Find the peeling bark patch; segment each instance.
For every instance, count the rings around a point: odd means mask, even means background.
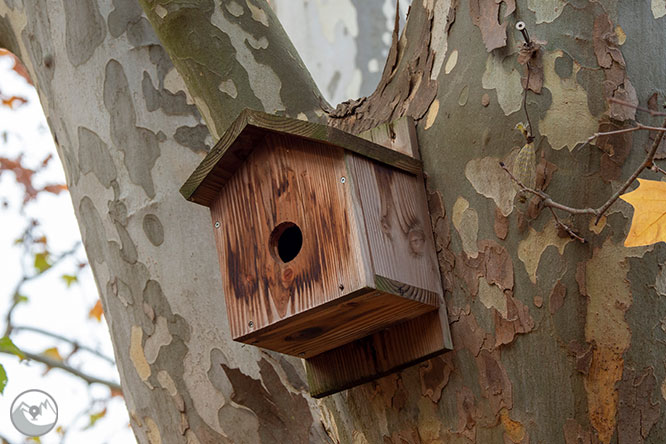
[[[232,79],[229,79],[222,81],[219,86],[218,89],[228,95],[232,98],[234,99],[236,98],[238,94],[236,86]]]
[[[660,404],[658,398],[654,401],[657,384],[653,369],[648,367],[643,370],[642,374],[637,374],[632,368],[626,368],[619,386],[618,439],[619,443],[629,442],[641,444],[648,438],[650,431],[660,418]]]
[[[488,54],[485,71],[482,77],[482,87],[485,89],[495,89],[497,94],[497,100],[505,115],[509,115],[520,110],[522,107],[523,88],[521,82],[521,75],[513,65],[513,57],[505,57],[501,54],[493,54]],[[504,63],[506,58],[508,63],[505,68]]]
[[[484,277],[479,277],[479,299],[487,309],[493,308],[504,318],[508,318],[507,299],[502,290],[498,287],[494,285],[489,285]]]
[[[519,422],[511,419],[508,409],[502,409],[500,412],[500,421],[504,429],[504,442],[508,444],[509,443],[519,444],[524,443],[530,443],[524,426]]]
[[[282,383],[274,369],[264,358],[258,362],[260,368],[261,380],[254,379],[238,370],[231,368],[224,364],[221,365],[234,390],[231,397],[234,402],[252,411],[260,420],[259,425],[259,435],[262,443],[310,442],[308,438],[312,419],[306,399],[300,395],[290,393]]]
[[[430,45],[431,41],[434,14],[432,9],[422,8],[413,8],[409,16],[410,23],[402,37],[398,39],[399,24],[396,20],[392,37],[392,43],[380,82],[373,94],[368,97],[339,104],[336,109],[329,112],[329,124],[348,132],[357,134],[383,123],[408,115],[418,120],[424,116],[437,94],[438,82],[431,77],[435,55]],[[424,42],[420,45],[405,45],[408,40]]]
[[[441,194],[439,191],[432,192],[428,191],[428,205],[434,237],[435,245],[440,271],[444,279],[444,288],[453,288],[455,261],[455,256],[449,249],[451,239],[450,228]]]
[[[507,216],[512,212],[514,206],[513,202],[516,194],[516,189],[507,174],[499,165],[500,160],[493,157],[486,157],[481,159],[474,159],[468,162],[465,168],[465,176],[479,194],[492,199],[500,210],[502,215]]]
[[[132,182],[142,187],[150,199],[156,196],[151,171],[160,154],[157,137],[153,132],[145,128],[137,127],[135,109],[130,92],[129,84],[122,67],[116,60],[110,60],[106,66],[104,85],[104,102],[111,119],[111,137],[113,142],[124,155],[124,162]]]
[[[545,23],[550,23],[559,17],[567,3],[565,0],[528,0],[528,9],[536,13],[536,24]]]
[[[489,401],[493,415],[497,416],[502,408],[510,409],[513,407],[512,390],[512,385],[507,373],[500,361],[498,351],[490,352],[486,350],[481,350],[476,360],[479,372],[479,382],[482,395]]]
[[[142,16],[143,12],[138,2],[134,0],[113,0],[114,10],[109,13],[108,22],[109,31],[112,36],[117,38],[127,31],[132,24],[138,23]]]
[[[550,295],[549,300],[549,310],[551,314],[554,314],[563,306],[566,295],[567,289],[565,285],[564,285],[558,280],[553,289]]]
[[[453,433],[467,439],[470,442],[476,443],[476,426],[482,415],[479,408],[476,406],[476,402],[474,394],[467,386],[456,392],[456,402],[458,417],[455,430]]]
[[[246,0],[247,5],[250,10],[252,18],[256,21],[260,22],[263,25],[267,27],[269,26],[268,19],[266,14],[261,7],[254,5],[251,0]]]
[[[186,95],[184,91],[180,91],[173,93],[165,88],[157,89],[153,86],[152,80],[148,72],[143,71],[142,86],[143,97],[146,103],[146,109],[151,112],[161,109],[167,115],[172,116],[181,115],[183,116],[198,115],[195,106],[188,104]]]
[[[209,151],[209,147],[206,141],[211,133],[205,125],[201,124],[193,127],[185,126],[178,127],[174,135],[174,139],[180,144],[190,149],[196,153],[206,153]]]
[[[164,232],[163,227],[159,219],[156,215],[152,214],[146,214],[143,219],[143,229],[146,236],[151,243],[155,246],[159,246],[163,243],[164,239]]]
[[[144,354],[142,341],[143,337],[143,329],[139,326],[135,325],[131,327],[130,340],[130,346],[129,355],[136,371],[142,381],[152,388],[148,380],[151,374],[151,368]]]
[[[68,0],[63,2],[66,19],[66,48],[69,61],[75,66],[80,66],[91,58],[95,50],[104,40],[106,33],[106,28],[105,23],[97,7],[97,3],[86,0]]]
[[[499,13],[502,0],[470,0],[470,14],[472,21],[480,30],[482,35],[482,39],[488,52],[505,46],[507,38],[506,32],[507,22],[500,24],[498,19],[500,15]],[[507,6],[507,10],[504,16],[505,18],[512,13],[516,9],[515,0],[503,0]]]
[[[518,248],[518,256],[523,263],[532,283],[536,284],[537,280],[536,272],[543,252],[550,246],[555,246],[558,250],[560,255],[564,255],[564,250],[567,244],[573,240],[569,237],[565,238],[558,236],[558,228],[554,220],[547,224],[542,232],[538,232],[530,227],[528,236],[519,243]]]
[[[598,123],[596,118],[589,113],[587,92],[576,80],[576,75],[581,68],[575,62],[572,77],[563,80],[555,71],[555,63],[557,59],[565,55],[562,51],[558,50],[544,54],[544,86],[550,91],[552,98],[551,106],[539,122],[539,130],[543,136],[547,136],[551,147],[556,150],[567,147],[572,152],[577,144],[585,142],[587,138],[596,132]],[[568,129],[564,132],[562,128]]]
[[[162,440],[160,435],[159,428],[153,419],[149,417],[144,417],[144,422],[147,426],[146,435],[150,444],[161,444]]]
[[[79,205],[79,209],[80,221],[86,252],[90,260],[99,263],[103,262],[104,258],[104,251],[106,240],[106,235],[101,218],[91,199],[84,195]]]
[[[463,250],[470,257],[475,259],[478,255],[477,239],[478,231],[478,215],[475,210],[469,208],[469,202],[462,197],[458,197],[453,208],[452,221],[461,238]]]
[[[448,74],[453,70],[457,63],[458,59],[458,50],[453,50],[449,56],[445,65],[445,74]]]
[[[664,0],[651,0],[651,8],[654,18],[657,19],[666,16],[666,1]]]
[[[514,285],[513,264],[507,250],[492,240],[483,240],[478,243],[479,247],[479,253],[477,258],[471,258],[465,255],[455,262],[456,266],[456,274],[463,279],[471,296],[475,296],[478,292],[479,284],[478,277],[485,277],[486,281],[489,285],[496,284],[501,290],[512,290]]]
[[[452,353],[448,353],[441,357],[436,357],[427,361],[425,364],[419,367],[419,373],[421,384],[421,391],[422,395],[428,397],[433,403],[438,403],[441,398],[442,391],[447,384],[450,376],[454,368]]]
[[[591,433],[583,428],[578,422],[573,419],[569,418],[564,424],[563,429],[565,444],[593,444],[592,437]]]
[[[613,435],[615,429],[618,404],[618,393],[615,389],[615,384],[621,380],[624,365],[623,354],[630,347],[631,332],[624,316],[632,302],[632,296],[627,278],[629,268],[626,257],[641,257],[647,249],[629,249],[613,244],[609,237],[602,247],[594,250],[593,256],[586,264],[585,282],[588,298],[585,328],[585,337],[587,342],[595,344],[592,361],[588,375],[584,378],[584,384],[588,397],[588,413],[591,425],[597,430],[601,443],[608,443]]]
[[[426,116],[426,121],[424,129],[426,130],[430,128],[434,123],[438,115],[439,109],[439,100],[435,99],[430,106]]]
[[[508,234],[509,226],[509,221],[508,217],[504,216],[499,208],[495,206],[495,212],[494,231],[496,236],[500,239],[505,240]]]
[[[626,64],[623,56],[619,48],[618,38],[612,23],[606,13],[595,17],[593,38],[594,50],[599,66],[603,68],[606,80],[603,85],[606,98],[613,98],[628,102],[634,105],[638,105],[637,94],[626,73]],[[609,116],[619,121],[634,120],[636,113],[635,108],[614,103],[610,103]]]
[[[495,337],[496,335],[495,347],[508,344],[514,341],[516,335],[528,333],[534,329],[535,324],[533,318],[530,316],[528,307],[520,301],[509,295],[506,296],[507,310],[507,316],[503,317],[499,312],[496,312],[494,317],[495,321]]]
[[[600,162],[600,176],[605,182],[609,182],[617,180],[622,176],[622,168],[631,151],[633,138],[630,134],[626,133],[598,137],[594,143],[603,153]],[[607,122],[601,122],[599,125],[599,132],[606,132],[621,129],[622,126],[612,121]]]
[[[161,347],[171,344],[172,336],[169,331],[166,318],[159,316],[155,323],[155,330],[145,341],[144,351],[146,360],[149,364],[153,364],[157,359]]]
[[[101,184],[106,188],[110,188],[112,181],[116,180],[117,174],[115,166],[107,145],[97,134],[87,128],[80,126],[78,129],[78,138],[79,148],[78,152],[79,158],[79,165],[83,174],[93,172]]]

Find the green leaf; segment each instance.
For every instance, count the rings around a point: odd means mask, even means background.
[[[21,360],[25,359],[25,355],[12,341],[9,337],[5,336],[0,339],[0,352],[8,353],[13,354],[20,358]]]
[[[3,366],[0,363],[0,394],[3,394],[8,380],[6,372]]]
[[[61,276],[62,278],[65,282],[68,288],[74,283],[76,283],[78,280],[77,276],[65,274]]]
[[[49,260],[49,252],[43,252],[35,254],[34,266],[38,271],[40,273],[44,272],[52,266]]]
[[[17,294],[15,298],[15,300],[17,304],[21,303],[28,302],[28,297],[24,295],[18,294]]]
[[[89,415],[89,424],[83,430],[88,429],[92,427],[97,421],[105,416],[107,412],[106,408],[101,411],[97,413]]]

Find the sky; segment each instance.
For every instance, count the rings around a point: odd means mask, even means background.
[[[102,410],[105,405],[97,400],[109,398],[109,388],[96,384],[89,386],[81,380],[59,369],[53,369],[45,374],[45,366],[0,353],[0,362],[6,369],[9,381],[0,400],[0,435],[15,443],[23,442],[25,437],[12,426],[9,414],[12,400],[23,391],[34,388],[44,390],[54,398],[58,406],[58,424],[68,429],[64,441],[55,429],[40,438],[42,443],[135,443],[124,401],[120,396],[111,399],[105,416],[89,429],[84,429],[90,421],[88,410],[93,405],[92,414]],[[80,245],[74,256],[50,269],[37,279],[25,285],[22,293],[30,299],[14,311],[13,324],[41,328],[75,340],[97,350],[106,356],[114,357],[106,322],[88,318],[88,313],[98,300],[98,294],[89,266],[81,270],[78,281],[68,289],[61,275],[74,273],[79,262],[86,261],[84,248]],[[15,244],[29,218],[37,218],[54,254],[69,250],[81,240],[69,193],[56,194],[43,193],[20,214],[22,191],[10,172],[0,175],[0,201],[7,200],[8,208],[0,208],[0,337],[6,328],[4,317],[11,302],[11,296],[21,274],[21,248]],[[18,95],[28,99],[27,103],[12,109],[0,105],[0,157],[12,158],[23,151],[26,164],[35,168],[50,152],[54,157],[46,169],[34,178],[38,185],[65,182],[64,172],[34,88],[12,70],[13,62],[9,57],[0,57],[0,91],[4,96]],[[68,361],[72,366],[97,377],[120,382],[115,366],[85,351],[79,351]],[[63,357],[71,351],[72,345],[30,332],[17,332],[12,337],[18,347],[37,354],[51,347],[57,347]],[[34,269],[31,261],[25,261],[25,269]]]

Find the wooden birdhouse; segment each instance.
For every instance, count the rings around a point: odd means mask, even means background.
[[[398,369],[451,348],[440,277],[419,159],[327,126],[248,110],[240,115],[180,190],[188,200],[210,207],[231,334],[234,340],[306,359],[312,395],[323,396]]]

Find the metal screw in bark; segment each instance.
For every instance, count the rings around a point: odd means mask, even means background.
[[[343,185],[346,181],[346,178],[344,176],[342,177],[341,177],[340,181]]]
[[[218,221],[216,221],[214,225],[216,227],[214,228],[219,228],[220,226],[220,222]]]
[[[518,21],[515,26],[517,30],[521,32],[525,41],[527,45],[531,44],[531,41],[528,32],[527,32],[525,23],[522,21]]]
[[[250,328],[254,328],[254,324],[253,321],[249,321],[248,323],[248,327]]]

